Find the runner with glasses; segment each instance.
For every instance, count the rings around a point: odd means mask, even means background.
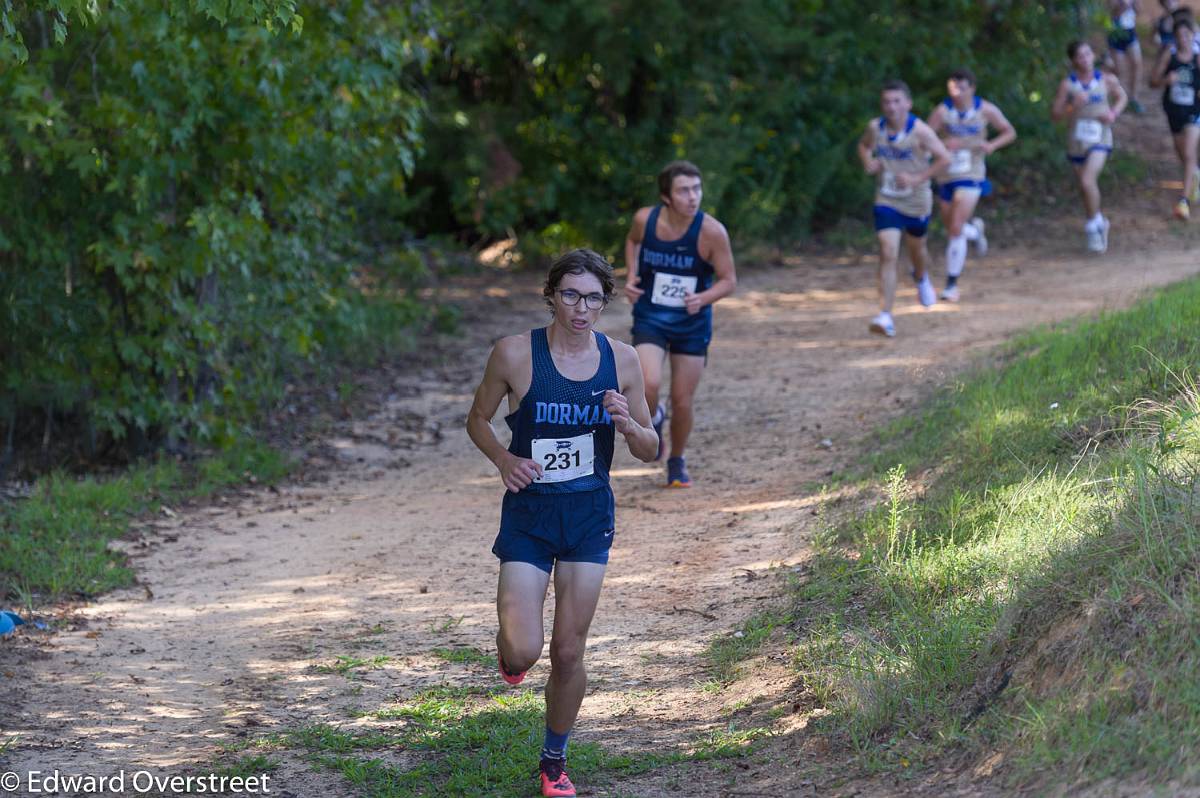
[[[707,352],[712,336],[712,305],[735,290],[736,274],[729,236],[723,224],[701,211],[702,183],[700,170],[688,161],[675,161],[666,165],[657,177],[661,204],[637,210],[624,246],[628,275],[624,293],[633,304],[632,338],[643,370],[648,402],[654,409],[654,429],[660,433],[660,447],[656,460],[662,457],[661,433],[666,411],[660,400],[663,365],[669,354],[671,371],[670,456],[668,460],[667,487],[682,488],[692,486],[683,455],[693,426],[693,399],[707,361]]]
[[[543,652],[543,607],[551,572],[555,583],[555,607],[550,649],[551,670],[546,685],[546,721],[540,769],[542,796],[576,796],[565,770],[567,743],[587,686],[583,660],[588,631],[597,604],[614,535],[614,499],[608,478],[618,432],[636,459],[653,461],[658,446],[644,394],[641,367],[635,349],[593,330],[614,291],[612,266],[594,251],[579,249],[562,256],[551,266],[542,292],[553,316],[548,326],[501,339],[493,348],[467,420],[468,436],[496,467],[505,486],[499,531],[492,550],[501,561],[497,593],[499,673],[506,683],[517,685]],[[512,440],[507,448],[498,440],[490,421],[507,397]]]

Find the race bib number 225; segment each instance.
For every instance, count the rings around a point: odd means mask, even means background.
[[[693,275],[680,275],[661,272],[655,272],[651,300],[653,304],[669,307],[685,307],[685,297],[689,294],[694,293],[698,282],[697,277]]]

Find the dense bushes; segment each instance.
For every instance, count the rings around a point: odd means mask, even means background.
[[[403,70],[420,59],[417,21],[394,7],[353,0],[302,6],[303,33],[170,11],[160,3],[132,0],[112,5],[85,26],[74,26],[62,45],[30,46],[28,62],[0,73],[0,132],[8,144],[0,153],[0,308],[0,426],[27,431],[54,411],[81,416],[88,441],[167,442],[187,437],[211,440],[232,434],[262,400],[273,395],[284,366],[315,351],[364,318],[359,263],[373,264],[372,279],[417,268],[397,246],[403,234],[393,221],[405,211],[405,180],[418,151],[421,104],[402,79]],[[34,15],[24,41],[35,42],[46,17]],[[422,312],[414,300],[398,311]]]
[[[864,5],[813,0],[613,2],[502,0],[387,4],[356,0],[304,4],[289,0],[41,0],[0,12],[0,248],[0,433],[35,438],[47,419],[68,414],[91,451],[106,442],[132,443],[134,452],[160,442],[229,437],[272,395],[290,365],[382,323],[393,332],[428,312],[413,296],[427,271],[405,242],[448,235],[472,242],[519,233],[526,254],[552,253],[580,243],[617,253],[632,208],[654,199],[653,174],[666,159],[688,156],[707,170],[707,205],[727,222],[737,241],[790,240],[846,214],[864,214],[870,187],[852,156],[853,141],[876,106],[879,81],[897,74],[912,82],[923,114],[941,94],[947,70],[962,63],[977,69],[983,93],[1006,109],[1023,135],[1017,153],[1040,154],[1052,137],[1044,108],[1077,14],[1073,1],[890,0]]]
[[[740,242],[768,238],[788,242],[845,214],[865,214],[870,188],[853,157],[853,142],[878,105],[878,85],[891,75],[906,78],[917,93],[916,111],[925,115],[944,94],[946,73],[962,64],[979,74],[980,92],[1006,110],[1024,137],[1015,154],[1040,157],[1054,138],[1045,105],[1063,63],[1063,45],[1078,29],[1078,2],[888,0],[867,4],[803,0],[735,4],[713,0],[597,3],[575,0],[551,4],[496,0],[462,3],[443,23],[445,54],[435,62],[429,94],[429,156],[420,163],[415,181],[431,198],[413,219],[419,228],[500,236],[511,230],[532,232],[532,247],[552,251],[583,243],[617,253],[631,210],[654,199],[653,175],[664,161],[687,156],[706,169],[706,205],[716,210]]]

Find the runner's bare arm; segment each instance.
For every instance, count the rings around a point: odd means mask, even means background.
[[[940,103],[935,106],[933,111],[928,118],[927,123],[934,132],[940,135],[943,129],[945,122],[944,109],[944,105]]]
[[[874,121],[867,125],[857,145],[857,153],[866,174],[875,175],[880,171],[881,164],[874,156],[874,152],[876,136],[875,125]]]
[[[916,120],[913,132],[922,143],[926,150],[933,155],[928,167],[920,173],[897,175],[898,181],[903,185],[916,185],[930,179],[934,175],[944,171],[949,165],[951,157],[946,147],[934,131],[921,120]]]
[[[1104,78],[1106,87],[1110,101],[1110,110],[1108,116],[1108,121],[1110,124],[1118,118],[1124,110],[1128,102],[1129,98],[1117,77],[1110,73],[1105,73]]]
[[[708,289],[697,294],[688,294],[684,297],[685,307],[688,313],[693,315],[699,312],[704,306],[712,304],[729,295],[736,289],[736,274],[729,237],[726,228],[713,217],[706,215],[703,221],[698,244],[701,256],[713,266],[716,279]]]
[[[984,117],[991,126],[997,130],[997,135],[985,142],[982,149],[985,155],[989,155],[1001,148],[1009,145],[1017,139],[1017,134],[1013,125],[996,105],[985,101],[982,105],[982,112]]]
[[[640,277],[638,273],[638,264],[645,228],[651,209],[647,207],[638,210],[634,215],[629,232],[625,241],[625,260],[627,271],[627,275],[624,292],[628,300],[633,304],[644,293],[644,289],[639,288]]]
[[[608,391],[604,398],[604,407],[613,420],[617,432],[624,436],[631,454],[644,462],[652,462],[658,454],[658,437],[652,428],[650,412],[645,397],[642,368],[636,351],[626,343],[610,340],[614,351],[620,392]]]
[[[523,365],[522,352],[528,349],[529,343],[525,336],[512,336],[498,341],[491,353],[482,379],[467,418],[467,431],[471,440],[499,470],[505,487],[512,492],[518,492],[543,473],[537,461],[518,457],[507,450],[496,437],[491,421],[501,403],[512,390],[516,370]]]
[[[1149,85],[1153,88],[1158,88],[1175,83],[1174,73],[1168,73],[1167,68],[1170,62],[1171,53],[1169,48],[1164,47],[1158,58],[1149,78]]]
[[[1064,79],[1059,84],[1056,95],[1051,108],[1051,116],[1052,120],[1057,122],[1067,120],[1074,110],[1070,101],[1068,80]]]

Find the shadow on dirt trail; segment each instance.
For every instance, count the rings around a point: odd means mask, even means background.
[[[74,630],[0,647],[0,657],[23,689],[0,696],[6,769],[96,773],[131,767],[177,768],[210,760],[219,745],[317,722],[345,723],[353,714],[431,685],[479,682],[470,666],[448,667],[432,650],[451,646],[493,651],[495,562],[490,552],[502,491],[498,476],[467,440],[462,421],[492,340],[545,322],[538,276],[497,273],[462,281],[450,291],[467,307],[460,346],[419,371],[399,376],[375,415],[348,423],[327,441],[338,460],[323,483],[290,484],[238,496],[144,527],[128,548],[144,587],[113,593],[80,610]],[[820,485],[871,445],[870,430],[898,414],[916,412],[928,390],[998,343],[1032,325],[1127,304],[1141,292],[1200,272],[1187,237],[1166,232],[1170,197],[1148,182],[1117,212],[1111,253],[1085,258],[1075,220],[1058,223],[1068,232],[1054,243],[994,241],[992,255],[969,261],[961,304],[921,308],[910,285],[901,290],[894,341],[869,336],[865,328],[874,306],[873,258],[787,258],[784,268],[743,264],[739,293],[719,305],[710,366],[697,398],[697,424],[688,461],[697,486],[689,491],[663,491],[661,470],[619,455],[612,472],[619,507],[617,539],[589,650],[592,683],[577,734],[615,751],[682,746],[727,722],[736,703],[775,707],[776,741],[732,775],[700,765],[659,778],[638,778],[615,788],[640,796],[674,795],[682,778],[691,796],[729,795],[735,782],[804,795],[837,759],[804,733],[804,717],[788,712],[791,677],[783,663],[770,664],[726,691],[707,689],[706,644],[773,600],[778,591],[766,572],[804,562]],[[299,796],[353,794],[340,779],[291,764],[272,783]],[[627,340],[629,307],[616,302],[602,318],[601,330]],[[338,657],[377,660],[351,681],[337,672]],[[1148,138],[1162,121],[1149,112],[1131,133]],[[541,662],[528,681],[540,688],[548,668]]]

